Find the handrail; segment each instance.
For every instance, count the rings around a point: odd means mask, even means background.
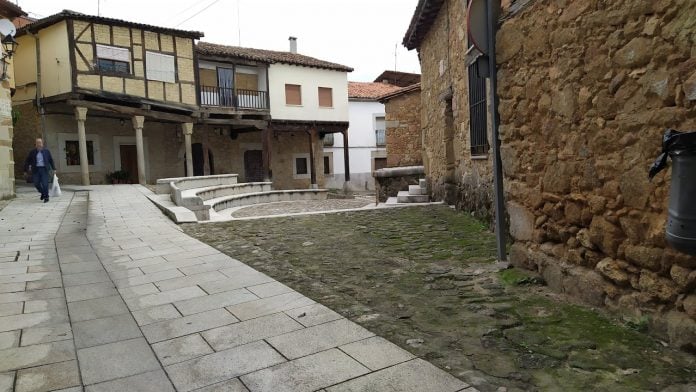
[[[268,92],[264,91],[241,89],[236,89],[229,87],[205,86],[200,86],[201,101],[201,105],[206,106],[214,106],[235,108],[242,109],[250,109],[269,110],[268,99]]]

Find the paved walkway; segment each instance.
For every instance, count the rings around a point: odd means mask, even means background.
[[[44,205],[32,191],[23,193],[0,213],[0,391],[192,391],[359,391],[470,392],[474,389],[427,362],[417,358],[327,308],[221,252],[182,233],[143,196],[144,188],[137,186],[98,186],[82,191],[68,192]]]

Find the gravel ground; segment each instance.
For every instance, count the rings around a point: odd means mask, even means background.
[[[388,209],[183,226],[187,233],[260,270],[300,292],[324,304],[411,352],[430,361],[483,391],[618,391],[667,390],[671,392],[692,391],[696,388],[696,358],[692,355],[669,348],[640,331],[645,325],[639,320],[615,320],[593,309],[571,304],[567,299],[549,292],[539,277],[516,269],[500,270],[495,261],[495,237],[467,214],[441,206]]]

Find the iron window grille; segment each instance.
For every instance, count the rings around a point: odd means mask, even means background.
[[[98,58],[97,61],[97,68],[102,72],[108,73],[123,74],[130,74],[130,63],[122,61],[108,59]]]
[[[486,155],[489,149],[489,145],[487,135],[487,109],[486,86],[486,79],[480,76],[477,64],[475,63],[468,67],[469,106],[470,116],[470,134],[471,156],[477,156]]]

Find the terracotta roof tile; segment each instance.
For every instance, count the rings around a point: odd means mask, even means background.
[[[379,97],[379,101],[383,103],[393,98],[412,92],[421,90],[421,83],[417,83],[410,86],[400,88],[395,91],[383,95],[383,96]]]
[[[197,50],[200,55],[216,56],[237,58],[268,63],[279,63],[319,68],[348,72],[352,72],[353,68],[338,64],[295,53],[233,46],[222,45],[205,42],[199,42],[197,45]]]
[[[396,91],[400,89],[400,87],[380,82],[348,82],[348,94],[349,98],[358,99],[376,100],[382,96]]]

